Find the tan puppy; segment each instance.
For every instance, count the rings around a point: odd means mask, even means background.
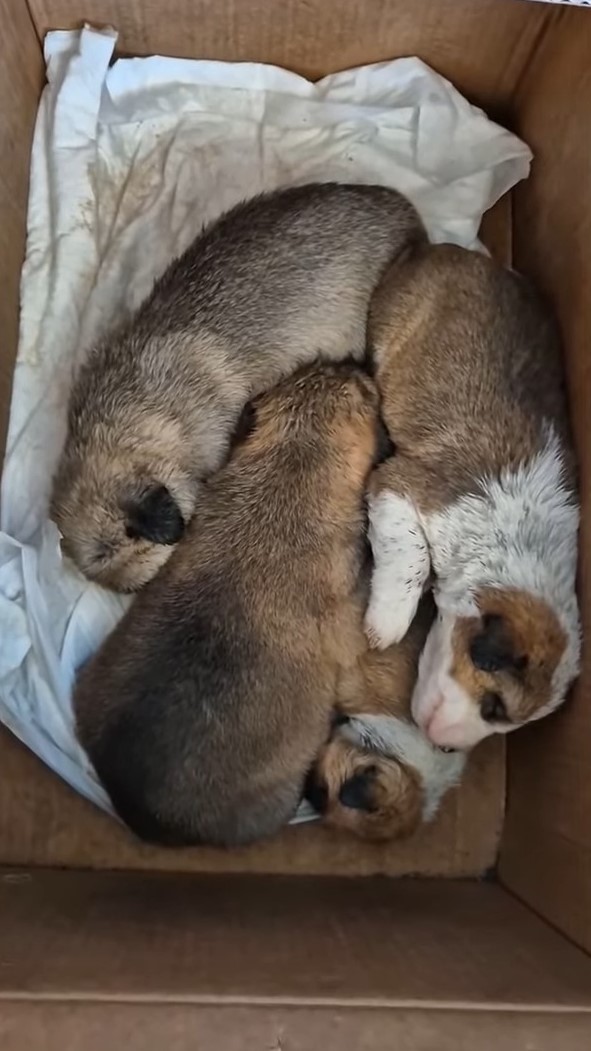
[[[75,382],[70,398],[67,437],[54,485],[51,513],[63,535],[63,549],[88,577],[116,590],[131,591],[143,586],[166,561],[198,505],[202,482],[223,464],[238,417],[246,401],[321,355],[326,361],[365,356],[368,301],[388,263],[412,241],[425,235],[414,208],[399,194],[383,187],[314,184],[266,194],[238,206],[213,223],[166,272],[134,317],[93,350]]]
[[[507,732],[560,706],[578,669],[580,643],[575,584],[578,513],[558,339],[552,319],[525,279],[478,254],[448,245],[419,249],[405,262],[387,272],[371,307],[370,330],[384,414],[397,454],[377,471],[371,483],[370,534],[375,566],[366,624],[370,639],[382,648],[405,636],[428,576],[433,569],[438,617],[423,652],[412,707],[414,718],[436,745],[468,749],[489,733]]]
[[[422,731],[413,724],[410,715],[411,696],[416,683],[418,660],[434,618],[434,604],[428,595],[421,603],[416,617],[403,641],[383,651],[365,649],[355,666],[343,674],[339,689],[339,708],[343,718],[322,752],[307,781],[306,796],[328,824],[344,829],[370,840],[394,839],[409,835],[422,823],[433,819],[447,790],[459,783],[465,763],[465,753],[446,753],[429,743]]]
[[[103,647],[82,671],[75,690],[74,703],[79,737],[119,814],[139,837],[169,845],[204,843],[234,845],[272,834],[292,816],[301,798],[306,773],[328,736],[339,676],[364,643],[362,623],[368,584],[364,497],[369,472],[379,452],[378,396],[372,383],[358,368],[344,366],[309,369],[257,400],[254,429],[237,448],[230,461],[204,488],[197,512],[179,546],[158,576],[143,590]]]

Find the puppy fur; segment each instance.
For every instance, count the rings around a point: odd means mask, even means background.
[[[79,736],[118,813],[135,833],[146,840],[174,846],[204,843],[232,846],[271,835],[292,816],[301,798],[306,773],[328,736],[341,668],[355,661],[364,639],[362,623],[369,583],[365,529],[365,490],[379,444],[378,396],[371,380],[355,366],[329,366],[307,369],[256,400],[254,429],[238,444],[228,464],[204,487],[197,511],[183,539],[157,577],[142,590],[114,632],[80,674],[73,698]]]
[[[575,586],[578,510],[558,338],[553,320],[525,279],[480,255],[449,245],[418,248],[403,265],[391,267],[377,291],[371,307],[370,332],[384,417],[397,453],[377,470],[371,484],[369,533],[376,567],[365,625],[373,645],[386,646],[405,635],[429,574],[434,571],[438,616],[423,653],[412,704],[414,718],[436,745],[468,749],[490,733],[508,731],[548,713],[561,704],[578,669],[580,642]]]
[[[387,265],[411,242],[426,236],[415,210],[400,194],[384,187],[326,184],[296,187],[257,197],[230,210],[203,232],[180,258],[173,262],[134,317],[92,350],[73,386],[69,406],[67,439],[54,482],[51,514],[63,536],[63,548],[86,576],[118,591],[133,591],[144,585],[166,561],[197,506],[202,484],[224,461],[233,429],[245,402],[320,356],[328,362],[365,356],[368,301]]]
[[[306,789],[307,798],[330,826],[347,830],[367,840],[384,840],[401,838],[414,832],[422,822],[433,820],[446,790],[459,783],[465,763],[465,752],[446,753],[430,743],[410,717],[411,696],[416,682],[418,661],[434,617],[434,605],[430,595],[421,601],[416,617],[403,641],[383,651],[365,649],[355,666],[342,673],[339,689],[339,718],[331,739],[322,751],[308,778]]]

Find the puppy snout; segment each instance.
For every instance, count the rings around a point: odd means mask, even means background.
[[[439,694],[431,707],[428,716],[421,727],[429,739],[431,739],[431,729],[437,717],[438,713],[444,702],[444,698],[442,694]]]

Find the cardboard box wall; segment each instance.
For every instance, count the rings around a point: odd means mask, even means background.
[[[106,1040],[130,1048],[280,1048],[284,1051],[381,1048],[589,1048],[591,1044],[591,962],[582,950],[591,948],[591,669],[586,645],[582,678],[568,707],[558,716],[508,739],[507,800],[497,883],[263,876],[254,872],[363,873],[412,871],[412,855],[367,855],[358,844],[318,838],[322,830],[290,831],[280,844],[252,852],[250,861],[206,856],[192,868],[209,869],[210,875],[97,871],[106,868],[179,868],[184,863],[143,855],[73,795],[4,732],[0,739],[0,862],[11,867],[0,878],[0,1049],[104,1049]],[[121,52],[275,62],[314,78],[347,66],[416,53],[492,114],[527,139],[537,155],[532,176],[489,220],[488,239],[498,254],[534,276],[551,297],[561,318],[584,505],[579,587],[586,630],[591,621],[591,423],[591,12],[514,0],[254,0],[0,0],[0,405],[5,428],[18,326],[18,285],[23,252],[30,140],[44,70],[40,42],[48,28],[77,26],[83,21],[118,26]],[[486,774],[459,842],[451,825],[443,829],[460,853],[430,853],[433,872],[481,872],[496,853],[500,827],[503,763],[491,750]]]

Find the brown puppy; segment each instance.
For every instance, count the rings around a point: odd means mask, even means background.
[[[94,349],[79,374],[70,397],[67,438],[54,484],[51,513],[62,534],[64,550],[88,577],[116,590],[133,591],[144,585],[166,561],[198,505],[202,482],[224,463],[233,429],[246,401],[322,355],[324,360],[361,359],[365,354],[368,301],[388,263],[414,239],[425,237],[417,212],[399,193],[380,186],[312,184],[263,195],[234,208],[211,225],[166,272],[133,318]]]
[[[423,822],[432,820],[446,791],[459,782],[465,763],[464,753],[446,753],[430,744],[420,729],[413,725],[410,715],[411,696],[416,683],[418,660],[434,618],[434,605],[430,596],[426,595],[404,640],[384,651],[365,650],[355,666],[344,672],[339,685],[339,710],[342,714],[342,721],[321,753],[307,781],[306,797],[331,826],[348,830],[363,838],[377,840],[401,838],[410,834]]]
[[[386,275],[371,305],[370,331],[384,416],[397,453],[376,472],[371,484],[369,531],[375,565],[366,624],[371,641],[383,647],[405,636],[430,571],[435,572],[435,598],[439,614],[422,655],[412,706],[414,718],[436,745],[468,749],[491,732],[507,732],[551,712],[562,703],[578,668],[580,641],[575,585],[578,511],[558,339],[553,319],[525,279],[479,254],[448,245],[421,248]]]
[[[333,366],[306,370],[256,401],[254,430],[240,443],[230,461],[203,490],[199,508],[182,541],[158,576],[143,590],[103,647],[81,672],[73,700],[79,737],[121,817],[139,837],[165,844],[242,844],[273,833],[292,816],[301,797],[306,773],[328,736],[340,670],[355,658],[363,642],[362,619],[367,590],[364,492],[379,446],[378,396],[372,383],[358,368]]]

